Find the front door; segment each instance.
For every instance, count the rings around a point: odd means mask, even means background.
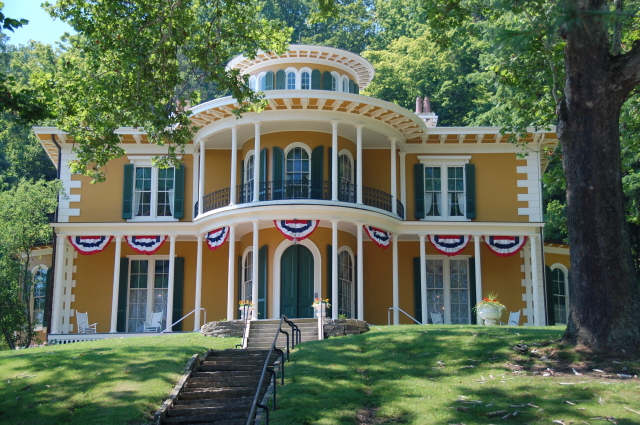
[[[313,257],[309,249],[301,245],[291,245],[283,254],[281,260],[281,312],[290,318],[312,318],[314,311],[311,305],[314,299],[314,268]]]

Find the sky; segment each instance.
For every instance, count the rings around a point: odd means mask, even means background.
[[[40,5],[47,0],[0,0],[5,3],[4,7],[2,11],[5,16],[16,19],[23,18],[29,20],[29,24],[17,29],[12,32],[7,30],[3,32],[10,37],[8,44],[27,44],[30,39],[47,44],[52,44],[59,40],[60,36],[65,32],[75,33],[69,25],[57,19],[55,20],[48,15]],[[53,4],[56,0],[49,0]]]

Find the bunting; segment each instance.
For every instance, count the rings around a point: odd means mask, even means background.
[[[471,237],[467,235],[429,235],[429,239],[436,249],[439,252],[447,256],[454,256],[460,254],[464,249],[467,245]]]
[[[288,239],[295,242],[303,240],[310,236],[315,230],[319,224],[319,220],[295,220],[274,220],[275,227]]]
[[[364,225],[365,231],[370,238],[381,248],[386,249],[390,245],[392,237],[390,233],[381,229],[371,226]]]
[[[101,252],[106,248],[113,238],[113,236],[69,236],[68,238],[70,242],[77,252],[83,255],[92,255]]]
[[[208,232],[205,236],[206,241],[210,250],[214,251],[221,246],[222,246],[227,239],[229,235],[229,227],[224,227]]]
[[[516,254],[522,249],[527,240],[527,236],[484,236],[483,239],[491,251],[495,254],[501,257],[508,257]]]
[[[125,236],[126,241],[131,247],[135,251],[141,254],[151,255],[158,251],[163,244],[167,238],[167,236]]]

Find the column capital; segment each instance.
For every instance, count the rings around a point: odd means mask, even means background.
[[[398,140],[398,138],[396,137],[389,137],[388,140],[392,143],[390,144],[395,145]]]
[[[330,222],[333,223],[338,223],[342,220],[338,219],[330,219]]]
[[[202,242],[204,239],[204,234],[200,233],[199,232],[196,236],[196,237],[198,241],[198,242]]]
[[[355,222],[357,223],[353,223],[359,228],[365,227],[364,226],[365,224],[361,222]]]
[[[473,235],[474,241],[474,242],[478,243],[476,242],[480,242],[481,235]]]
[[[403,151],[399,151],[401,152],[398,152],[398,155],[402,158],[404,158],[405,157],[407,153]]]
[[[330,120],[330,124],[331,123],[333,127],[337,127],[337,125],[341,122],[338,120]]]
[[[536,233],[534,234],[529,234],[528,236],[530,240],[533,240],[538,238],[540,236]]]
[[[424,243],[425,240],[428,235],[426,234],[420,234],[418,235],[421,243]]]
[[[170,241],[175,242],[175,239],[176,241],[178,235],[174,234],[171,234],[169,235]]]
[[[360,130],[366,125],[362,124],[355,124],[354,127],[359,130]]]

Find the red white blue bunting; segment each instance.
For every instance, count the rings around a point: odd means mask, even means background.
[[[77,252],[83,255],[92,255],[101,252],[106,248],[113,238],[113,236],[69,236],[68,238],[70,242]]]
[[[319,224],[319,220],[274,220],[275,226],[287,239],[298,242],[305,239],[313,233]]]
[[[370,238],[380,247],[384,249],[388,248],[391,242],[392,237],[390,233],[376,227],[370,226],[365,225],[364,227],[365,231]]]
[[[131,247],[135,251],[142,254],[150,255],[158,251],[163,244],[167,238],[167,236],[125,236],[126,241]]]
[[[447,256],[455,256],[461,253],[467,245],[471,237],[467,235],[429,235],[429,239],[436,249],[439,252]]]
[[[222,246],[227,239],[229,235],[229,227],[224,227],[208,232],[205,236],[206,241],[210,250],[214,251],[221,246]]]
[[[522,249],[527,240],[527,236],[484,236],[483,239],[491,251],[495,254],[501,257],[508,257],[516,254]]]

